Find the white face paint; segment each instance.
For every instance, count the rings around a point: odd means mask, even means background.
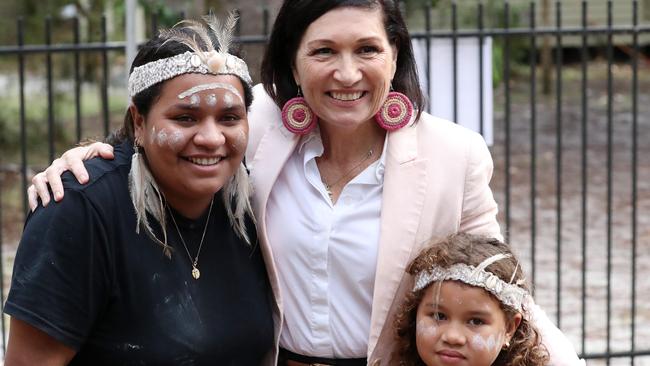
[[[224,103],[227,109],[232,107],[234,101],[232,95],[228,93],[225,93],[224,98]]]
[[[198,106],[200,103],[200,96],[196,94],[192,94],[190,98],[190,104],[193,106]]]
[[[157,145],[161,147],[168,146],[177,151],[183,144],[185,136],[181,131],[177,130],[173,130],[169,131],[168,129],[164,128],[156,133],[155,128],[152,128],[152,135]]]
[[[493,351],[496,347],[500,347],[502,343],[503,336],[502,334],[496,335],[490,335],[487,339],[483,337],[479,334],[475,334],[471,341],[472,347],[478,350],[484,350]]]
[[[246,149],[247,141],[247,136],[243,129],[238,131],[237,136],[236,136],[234,141],[231,145],[232,148],[237,151],[241,151]]]
[[[183,99],[188,96],[193,95],[202,91],[209,90],[220,89],[224,89],[228,91],[238,97],[239,101],[243,103],[243,97],[239,92],[233,85],[226,83],[211,83],[207,84],[203,84],[195,86],[189,89],[184,91],[178,95],[178,99]]]
[[[216,106],[217,102],[217,96],[214,94],[209,94],[206,99],[206,102],[208,106]]]
[[[431,339],[437,336],[438,329],[438,325],[434,322],[429,322],[425,320],[419,320],[416,325],[416,337],[423,337]]]

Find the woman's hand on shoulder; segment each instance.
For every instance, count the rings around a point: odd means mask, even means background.
[[[43,171],[36,174],[32,179],[32,185],[27,189],[29,205],[32,211],[38,206],[38,198],[40,198],[43,206],[47,206],[51,199],[48,189],[48,183],[54,195],[54,200],[58,202],[63,198],[64,193],[61,175],[69,169],[79,182],[83,184],[87,183],[89,178],[88,173],[84,166],[83,161],[99,156],[105,159],[114,159],[113,148],[111,145],[99,142],[88,145],[76,147],[67,151],[60,157],[54,160],[50,166]]]

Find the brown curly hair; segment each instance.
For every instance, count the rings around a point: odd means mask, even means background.
[[[497,239],[463,233],[451,235],[439,242],[433,242],[431,246],[421,252],[408,266],[407,271],[412,276],[436,266],[445,268],[454,264],[463,263],[468,265],[477,266],[485,259],[497,254],[509,254],[513,256],[498,261],[489,265],[486,270],[494,274],[504,281],[509,282],[515,270],[514,283],[529,291],[524,279],[524,275],[509,246]],[[509,347],[501,351],[493,364],[497,366],[534,366],[548,364],[549,356],[547,349],[541,344],[541,338],[535,326],[523,317],[520,324],[512,337]],[[428,287],[415,292],[409,292],[396,315],[395,324],[397,343],[396,349],[392,356],[394,363],[405,366],[424,366],[423,362],[419,356],[416,345],[416,318],[418,306]],[[518,312],[500,302],[507,319],[511,321]]]

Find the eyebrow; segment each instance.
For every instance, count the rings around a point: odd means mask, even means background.
[[[337,43],[329,39],[316,39],[307,43],[307,46],[312,47],[314,47],[320,45],[330,45],[335,44]],[[376,42],[380,42],[381,38],[377,36],[378,37],[372,36],[374,37],[366,37],[356,40],[355,43],[363,43],[371,41]]]
[[[197,110],[201,107],[195,104],[182,103],[178,103],[171,106],[171,108],[185,110]]]
[[[424,305],[424,307],[430,308],[434,309],[445,310],[445,309],[444,305],[436,303],[429,302],[425,302]]]

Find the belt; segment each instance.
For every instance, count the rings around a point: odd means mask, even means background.
[[[365,358],[337,359],[321,357],[304,356],[282,348],[280,348],[278,366],[300,366],[304,365],[313,366],[325,366],[329,365],[340,366],[367,366],[367,359]]]

